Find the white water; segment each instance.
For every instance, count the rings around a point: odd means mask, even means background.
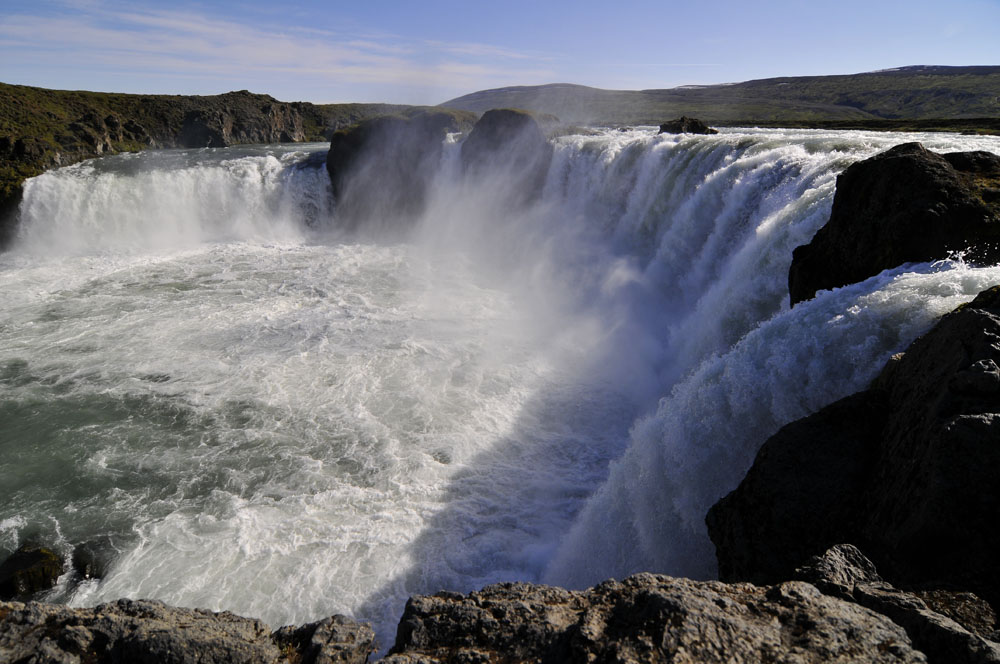
[[[405,234],[339,233],[323,170],[300,162],[325,146],[184,151],[113,157],[51,172],[27,183],[19,243],[0,259],[0,473],[0,546],[9,551],[32,536],[57,542],[67,553],[80,543],[109,536],[120,551],[107,578],[74,587],[68,574],[57,594],[80,606],[128,595],[260,616],[273,625],[313,620],[338,611],[377,622],[383,644],[391,642],[403,600],[412,593],[470,589],[498,580],[541,580],[580,586],[643,569],[702,577],[714,574],[713,552],[702,523],[706,509],[738,483],[762,441],[779,426],[858,389],[939,315],[1000,279],[1000,271],[949,262],[902,268],[787,310],[786,282],[792,248],[807,241],[828,216],[836,174],[848,164],[906,140],[921,140],[933,150],[1000,149],[1000,140],[975,137],[798,131],[728,131],[713,137],[669,137],[641,131],[559,139],[542,201],[526,211],[507,208],[502,187],[460,182],[450,144],[427,213]]]

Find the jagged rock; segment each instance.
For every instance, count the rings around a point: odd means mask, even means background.
[[[874,565],[855,546],[842,544],[833,547],[821,556],[816,556],[794,572],[796,578],[812,583],[821,589],[844,599],[858,603],[888,617],[906,630],[914,646],[927,655],[929,661],[945,664],[1000,662],[1000,646],[978,630],[968,628],[948,615],[927,604],[919,594],[901,591],[882,581]],[[951,603],[954,614],[969,617],[970,611],[976,618],[972,623],[977,627],[983,627],[981,603],[975,596],[964,593],[952,593]],[[938,603],[945,603],[946,592],[938,591]],[[957,611],[956,604],[966,605]]]
[[[821,594],[813,585],[793,581],[764,589],[746,584],[695,581],[641,573],[621,582],[608,581],[583,592],[521,583],[497,584],[467,595],[448,593],[410,599],[401,621],[395,645],[384,662],[394,664],[409,662],[696,662],[708,664],[715,662],[925,662],[924,656],[913,649],[904,630],[890,620],[860,606]]]
[[[461,160],[465,176],[495,185],[501,196],[512,208],[536,200],[544,186],[553,153],[553,147],[546,139],[537,122],[528,112],[512,109],[495,109],[486,112],[477,122],[461,146]]]
[[[687,133],[707,135],[719,134],[717,130],[710,127],[699,119],[682,116],[679,118],[668,121],[660,125],[658,134],[667,133],[676,134]]]
[[[78,664],[82,662],[127,662],[131,664],[267,664],[283,662],[299,664],[364,663],[374,648],[374,636],[370,627],[338,616],[297,628],[284,628],[272,633],[259,621],[230,614],[170,607],[156,601],[124,599],[90,609],[72,609],[65,606],[37,603],[0,603],[0,661],[39,664]]]
[[[1000,642],[1000,632],[997,628],[997,615],[993,608],[985,601],[973,593],[961,591],[939,589],[937,590],[911,590],[912,594],[920,598],[932,610],[950,618],[971,632],[995,642]]]
[[[771,583],[788,578],[800,561],[845,540],[858,544],[893,584],[904,588],[970,590],[995,606],[1000,600],[1000,568],[995,564],[1000,546],[1000,438],[1000,391],[995,390],[994,367],[1000,360],[1000,289],[997,285],[951,313],[888,365],[868,390],[839,401],[806,418],[790,423],[765,442],[741,485],[711,508],[706,520],[716,549],[722,579]]]
[[[120,549],[116,547],[112,538],[108,536],[102,536],[80,544],[74,547],[71,558],[72,567],[82,579],[99,579],[105,576],[114,558],[120,553]]]
[[[269,97],[253,95],[246,90],[220,95],[221,104],[208,108],[192,110],[185,114],[179,137],[180,146],[189,148],[206,147],[226,147],[233,144],[290,142],[305,140],[302,115],[291,105],[275,101]]]
[[[878,583],[883,581],[879,575],[875,566],[860,550],[849,544],[839,544],[831,548],[821,555],[812,557],[794,571],[794,578],[811,583],[827,594],[847,599],[853,599],[853,591],[856,585]]]
[[[36,593],[52,588],[63,571],[63,559],[59,554],[48,548],[31,545],[24,545],[18,549],[0,565],[0,599],[24,598]]]
[[[338,217],[349,226],[364,220],[391,221],[404,217],[412,217],[422,211],[431,178],[440,160],[446,133],[460,130],[460,125],[454,113],[422,111],[410,116],[381,116],[333,133],[326,163],[337,202]]]
[[[943,259],[955,252],[965,252],[966,260],[986,264],[1000,262],[1000,156],[985,152],[938,154],[928,151],[920,143],[907,143],[852,165],[839,176],[830,219],[808,244],[795,248],[789,274],[789,291],[792,304],[811,298],[818,291],[861,281],[882,271],[905,263]]]

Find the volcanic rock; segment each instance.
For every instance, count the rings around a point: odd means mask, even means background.
[[[642,573],[621,581],[608,581],[583,592],[523,583],[501,583],[467,595],[448,593],[410,598],[401,620],[395,645],[384,662],[394,664],[409,662],[696,662],[708,664],[719,662],[925,662],[924,655],[914,649],[904,630],[889,619],[859,605],[824,595],[809,583],[793,581],[765,588],[744,584],[696,581]]]
[[[717,130],[710,127],[702,121],[698,119],[685,116],[668,121],[660,125],[658,134],[666,133],[677,134],[686,133],[708,135],[718,134]]]
[[[293,104],[278,102],[270,97],[253,95],[246,90],[219,95],[220,103],[213,107],[190,110],[185,114],[178,141],[182,147],[192,148],[203,147],[226,147],[233,144],[294,142],[306,140],[302,115]]]
[[[795,577],[813,584],[825,592],[862,605],[888,617],[905,629],[916,647],[928,656],[928,661],[952,664],[962,662],[1000,662],[1000,646],[992,629],[996,619],[989,606],[970,593],[937,591],[929,602],[919,594],[901,591],[882,581],[874,565],[854,546],[841,544],[811,559],[795,571]]]
[[[904,588],[966,590],[974,593],[996,606],[1000,600],[1000,568],[996,563],[1000,540],[1000,432],[1000,292],[1000,285],[980,293],[974,300],[942,318],[936,326],[890,362],[868,390],[843,399],[809,416],[787,425],[764,443],[742,484],[711,508],[706,520],[716,550],[722,580],[772,583],[788,578],[799,562],[840,542],[852,542],[866,552],[891,583]]]
[[[24,598],[38,592],[52,588],[63,571],[63,558],[49,548],[30,545],[24,545],[18,549],[0,565],[0,599]]]
[[[553,153],[553,146],[548,142],[535,119],[527,112],[511,109],[496,109],[485,112],[461,146],[461,160],[464,172],[468,177],[495,185],[508,204],[515,207],[535,200],[540,194],[544,186]]]
[[[459,131],[461,127],[455,114],[444,111],[421,111],[410,116],[383,116],[370,119],[333,134],[326,163],[337,202],[337,210],[342,222],[350,225],[365,220],[390,220],[417,215],[422,211],[431,179],[441,158],[445,136],[449,132]]]
[[[74,570],[82,579],[100,579],[106,575],[115,557],[121,553],[120,548],[116,546],[112,538],[108,536],[101,536],[79,544],[74,547],[71,558],[71,563]]]
[[[259,621],[230,614],[171,607],[156,601],[124,599],[90,609],[72,609],[65,606],[39,603],[0,603],[0,661],[42,664],[78,664],[82,662],[126,662],[133,664],[270,664],[282,662],[301,664],[364,663],[374,648],[374,636],[371,627],[337,616],[296,628],[288,627],[271,632]]]
[[[818,291],[861,281],[887,269],[907,263],[944,259],[957,252],[963,252],[967,261],[982,264],[1000,263],[1000,156],[985,152],[954,153],[942,155],[928,151],[920,143],[907,143],[850,166],[839,176],[830,219],[808,244],[795,248],[789,274],[789,290],[792,304],[811,298]]]

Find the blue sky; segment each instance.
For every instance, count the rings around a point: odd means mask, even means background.
[[[887,2],[875,0],[744,2],[709,0],[704,2],[492,0],[488,2],[433,0],[332,0],[276,3],[272,0],[242,0],[153,2],[105,0],[0,0],[0,81],[54,88],[149,93],[214,94],[243,88],[281,99],[321,102],[372,101],[432,104],[484,88],[566,82],[624,90],[739,81],[774,76],[850,73],[915,64],[1000,64],[1000,0],[974,0]]]

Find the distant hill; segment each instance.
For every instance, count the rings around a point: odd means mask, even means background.
[[[666,119],[687,115],[718,125],[845,123],[879,120],[904,120],[1000,118],[1000,66],[947,67],[943,66],[913,66],[851,75],[770,78],[730,84],[633,91],[601,89],[569,84],[511,87],[480,91],[445,102],[441,106],[478,112],[493,108],[512,107],[557,115],[563,122],[609,125],[636,124],[657,124]]]

